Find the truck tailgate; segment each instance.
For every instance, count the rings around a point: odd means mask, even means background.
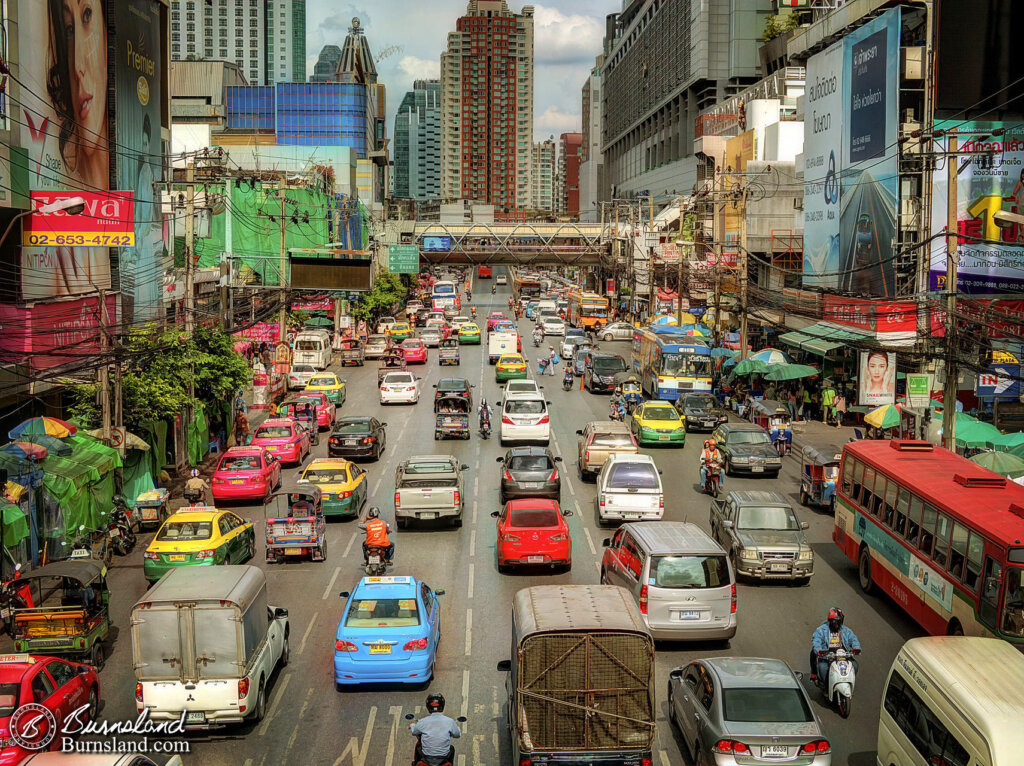
[[[397,507],[402,511],[413,511],[421,509],[454,508],[457,504],[456,498],[457,486],[454,481],[449,482],[416,480],[403,485],[397,491],[398,500]],[[425,484],[429,486],[408,486],[408,484],[421,485]]]
[[[155,712],[170,712],[178,714],[182,711],[194,711],[193,716],[186,712],[186,725],[193,723],[201,724],[206,722],[206,716],[198,714],[216,712],[241,714],[238,710],[238,679],[210,679],[197,681],[194,688],[188,689],[179,681],[143,681],[143,705]]]

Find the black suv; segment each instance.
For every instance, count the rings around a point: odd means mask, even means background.
[[[754,474],[765,474],[776,478],[781,470],[782,460],[765,429],[757,425],[748,423],[726,423],[718,427],[712,434],[723,457],[725,470],[728,476],[740,471]]]
[[[474,387],[464,378],[444,378],[434,385],[435,391],[435,400],[444,396],[461,396],[467,400],[471,409],[473,404],[471,389]]]
[[[721,405],[716,397],[709,393],[697,392],[695,393],[685,393],[678,398],[675,403],[676,410],[684,417],[686,431],[701,430],[712,431],[720,425],[728,422],[728,413]]]
[[[627,365],[622,356],[613,354],[593,353],[587,357],[583,376],[585,389],[591,393],[598,392],[610,392],[614,390],[617,384],[615,378],[619,373],[627,371]]]

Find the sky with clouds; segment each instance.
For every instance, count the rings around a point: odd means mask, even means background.
[[[388,110],[388,130],[390,136],[395,110],[415,79],[438,78],[440,68],[440,54],[446,47],[448,33],[454,29],[457,18],[466,12],[467,0],[306,0],[307,73],[311,74],[323,44],[343,44],[353,17],[359,17],[375,56],[393,45],[402,47],[377,63],[379,79],[387,85]],[[621,10],[623,0],[550,0],[545,4],[534,2],[535,20],[535,139],[581,129],[581,87],[601,48],[606,14]],[[518,13],[528,0],[510,0],[510,10]]]

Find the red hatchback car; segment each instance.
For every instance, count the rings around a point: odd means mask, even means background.
[[[498,570],[502,572],[512,565],[535,565],[562,566],[566,572],[571,569],[572,543],[565,517],[571,516],[573,512],[569,509],[561,510],[558,502],[550,499],[534,498],[508,501],[502,511],[495,511],[491,515],[497,519],[497,548]]]
[[[412,362],[427,363],[427,350],[425,345],[422,340],[410,338],[402,342],[400,347],[404,358],[407,363]]]
[[[262,447],[247,446],[230,448],[223,455],[213,476],[212,483],[212,493],[215,500],[233,500],[250,499],[261,500],[281,485],[281,462],[272,454]]]
[[[74,711],[84,707],[86,711],[75,718],[82,723],[95,720],[99,707],[99,683],[96,671],[91,666],[53,657],[13,654],[0,656],[0,766],[14,766],[38,750],[24,749],[10,739],[13,732],[25,740],[40,742],[52,733],[49,728],[50,724],[43,713],[20,714],[15,732],[11,731],[12,717],[19,707],[31,703],[44,707],[54,716],[58,733]],[[59,750],[62,737],[58,734],[48,746],[39,749]],[[73,721],[68,728],[76,728]]]
[[[311,447],[311,439],[310,432],[290,418],[276,418],[267,420],[258,427],[251,442],[251,446],[265,448],[280,460],[294,464],[299,464],[309,455]]]

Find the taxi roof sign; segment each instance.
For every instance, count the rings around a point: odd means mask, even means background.
[[[201,505],[199,506],[183,506],[175,511],[174,513],[214,513],[218,512],[217,507]]]
[[[0,663],[23,663],[32,664],[36,662],[34,658],[28,654],[23,653],[21,654],[12,654],[0,655]]]
[[[408,576],[379,576],[377,577],[367,577],[363,579],[366,584],[409,584],[412,582],[412,578]]]

